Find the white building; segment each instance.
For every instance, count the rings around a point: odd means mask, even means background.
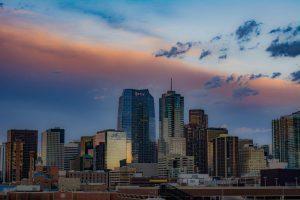
[[[208,174],[179,174],[177,180],[178,184],[182,185],[193,186],[204,186],[210,184],[212,180],[209,176]]]

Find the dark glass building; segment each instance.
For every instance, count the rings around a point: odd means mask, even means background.
[[[125,89],[119,99],[118,120],[118,130],[126,132],[127,138],[131,140],[132,146],[132,150],[133,162],[144,163],[149,163],[156,162],[155,157],[156,159],[155,142],[155,121],[154,100],[152,96],[147,89],[140,90],[132,89]]]
[[[278,119],[272,120],[272,146],[273,150],[272,151],[275,159],[279,159],[280,162],[288,162],[288,168],[299,169],[300,167],[300,111],[288,115],[282,116]]]
[[[189,124],[185,125],[184,130],[186,141],[186,152],[187,156],[194,156],[195,166],[195,171],[199,173],[208,173],[207,164],[207,147],[206,134],[208,123],[208,117],[205,113],[204,110],[198,109],[192,109],[194,110],[189,110]]]
[[[36,159],[37,152],[38,132],[37,130],[8,130],[7,134],[6,153],[6,176],[7,182],[19,182],[24,178],[28,178],[29,174],[30,162],[30,154],[34,154],[34,159]]]
[[[184,136],[184,97],[172,90],[172,86],[170,90],[165,93],[161,95],[163,96],[159,100],[159,132],[160,130],[159,139],[159,157],[172,154],[186,155],[186,142]]]
[[[213,175],[217,177],[228,178],[233,177],[237,177],[239,176],[238,165],[239,161],[238,146],[238,137],[234,136],[230,136],[226,134],[222,135],[221,135],[213,140]]]

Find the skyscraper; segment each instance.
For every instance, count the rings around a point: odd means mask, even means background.
[[[201,128],[205,128],[205,130],[208,126],[208,116],[209,115],[205,114],[205,111],[201,109],[193,109],[189,110],[189,124],[192,124],[200,127]]]
[[[159,132],[160,130],[159,139],[159,156],[162,156],[172,154],[186,155],[186,142],[184,136],[184,97],[172,90],[171,86],[171,90],[164,94],[162,96],[159,100]]]
[[[272,121],[272,142],[273,154],[276,159],[279,159],[280,162],[288,162],[288,168],[300,168],[300,111],[288,115],[280,117],[280,119],[276,119]]]
[[[221,135],[213,140],[213,150],[214,148],[213,155],[213,167],[214,165],[213,174],[214,176],[226,178],[234,177],[238,177],[239,176],[238,167],[239,160],[238,159],[239,154],[238,153],[238,137],[234,136],[230,136],[226,134],[222,135]]]
[[[225,134],[226,135],[228,134],[228,130],[225,128],[217,128],[212,127],[208,128],[205,134],[205,141],[207,148],[206,147],[207,155],[207,165],[208,173],[211,175],[213,175],[213,163],[214,155],[213,150],[214,152],[213,143],[214,145],[213,140],[218,137]]]
[[[195,165],[196,169],[195,170],[199,173],[208,173],[207,164],[207,146],[206,137],[205,137],[207,129],[208,123],[208,118],[204,111],[200,109],[195,109],[197,110],[190,110],[189,113],[189,124],[185,125],[184,130],[184,132],[186,140],[186,152],[187,156],[194,156]]]
[[[6,162],[5,153],[5,143],[1,144],[0,145],[0,183],[3,182],[5,182],[5,166]]]
[[[64,150],[65,134],[65,130],[60,128],[54,128],[46,130],[42,134],[42,156],[43,164],[47,166],[55,166],[62,170],[64,169]]]
[[[18,182],[24,178],[28,178],[29,174],[30,162],[30,155],[32,152],[35,153],[35,158],[36,160],[37,150],[38,130],[8,130],[7,134],[6,153],[6,182]]]
[[[133,162],[148,163],[155,162],[155,126],[155,121],[154,100],[152,96],[147,89],[140,90],[132,89],[125,89],[119,99],[118,118],[118,130],[125,131],[127,135],[127,138],[131,140],[132,148]]]
[[[80,155],[80,142],[78,141],[72,141],[64,145],[64,170],[70,170],[70,161],[75,159],[79,157]]]
[[[99,164],[97,165],[101,168],[113,170],[114,168],[119,167],[123,164],[122,163],[126,164],[127,161],[129,156],[127,151],[128,141],[126,137],[126,133],[122,131],[110,130],[103,130],[96,133],[98,147],[100,152],[99,153],[99,157],[97,157],[95,162]]]

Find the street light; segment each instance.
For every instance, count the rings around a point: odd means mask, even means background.
[[[262,177],[264,178],[264,182],[265,184],[264,184],[266,188],[266,182],[267,177]]]

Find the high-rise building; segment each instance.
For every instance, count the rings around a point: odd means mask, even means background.
[[[19,182],[24,178],[28,178],[29,174],[30,164],[30,155],[33,151],[35,154],[35,160],[36,158],[37,152],[38,134],[38,130],[8,130],[7,135],[7,140],[5,152],[6,152],[6,182]]]
[[[226,135],[228,134],[228,130],[225,128],[215,128],[211,127],[210,129],[209,127],[205,133],[205,140],[206,148],[203,150],[207,152],[207,160],[205,161],[207,166],[208,173],[211,175],[213,175],[213,160],[214,156],[213,151],[214,150],[213,145],[213,139],[214,139],[220,136],[225,134]]]
[[[79,157],[80,155],[80,142],[78,141],[72,141],[64,145],[64,170],[70,170],[70,161],[75,159]]]
[[[239,168],[241,176],[260,176],[260,170],[265,169],[266,169],[267,165],[266,159],[264,153],[264,149],[260,148],[257,147],[249,144],[245,144],[240,150],[239,148],[239,163],[240,167]]]
[[[147,89],[140,90],[132,89],[125,89],[119,99],[118,118],[118,130],[125,131],[127,135],[127,138],[131,140],[132,150],[133,162],[146,163],[150,163],[155,162],[155,153],[155,121],[154,100],[152,96]]]
[[[60,128],[53,128],[47,130],[42,133],[42,142],[41,146],[42,150],[42,156],[43,164],[46,166],[55,166],[59,168],[59,170],[63,170],[64,168],[64,152],[65,134],[65,130]]]
[[[270,151],[270,146],[268,145],[262,145],[261,147],[264,151],[264,156],[267,158],[269,158],[271,154]]]
[[[184,97],[172,90],[171,86],[171,90],[164,94],[162,96],[159,100],[159,128],[160,132],[159,136],[158,153],[158,157],[163,156],[175,154],[182,155],[186,155],[186,142],[184,136]],[[176,146],[179,148],[174,148]]]
[[[300,168],[300,111],[288,115],[280,117],[280,119],[276,119],[272,121],[272,148],[273,156],[281,162],[288,162],[288,168]]]
[[[239,157],[238,150],[238,137],[234,136],[230,136],[226,134],[222,135],[221,135],[213,140],[213,171],[213,175],[217,177],[229,178],[232,177],[237,177],[239,176],[238,167],[239,160],[238,155]]]
[[[192,109],[190,110],[189,111],[189,124],[191,124],[196,125],[201,127],[199,128],[205,128],[205,130],[208,126],[208,116],[209,115],[205,114],[205,111],[201,109]]]
[[[126,164],[126,163],[128,159],[128,150],[127,152],[128,141],[126,137],[126,133],[122,131],[110,130],[103,130],[105,131],[100,131],[96,134],[98,147],[99,144],[100,151],[99,156],[101,157],[96,157],[96,161],[93,162],[99,163],[98,167],[106,169],[110,169],[113,170],[114,168],[122,166],[122,164]],[[101,167],[101,163],[103,163],[102,165]]]
[[[243,149],[245,145],[246,146],[248,147],[249,146],[253,146],[253,140],[251,139],[239,139],[239,151]]]
[[[207,164],[207,147],[206,134],[208,123],[208,118],[204,111],[200,109],[195,109],[197,110],[190,110],[189,113],[189,124],[185,125],[184,129],[184,133],[186,140],[186,155],[189,156],[194,156],[195,166],[195,170],[196,172],[204,174],[204,173],[208,173]]]
[[[94,136],[83,136],[81,137],[80,146],[81,149],[80,154],[80,169],[83,170],[93,170],[94,158]]]
[[[5,153],[5,143],[4,143],[0,145],[0,183],[5,182],[5,166],[6,162]]]

